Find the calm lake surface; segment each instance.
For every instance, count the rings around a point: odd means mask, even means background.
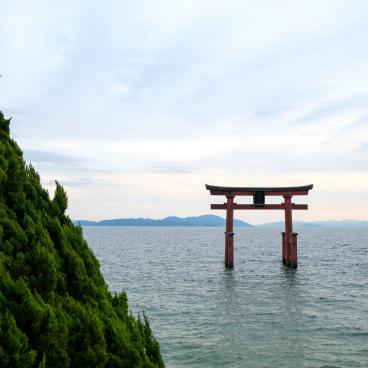
[[[223,265],[224,249],[224,230],[219,228],[99,227],[84,227],[84,235],[100,262],[102,271],[112,291],[126,290],[129,300],[129,306],[135,314],[144,309],[149,318],[155,335],[160,343],[163,356],[167,367],[337,367],[368,367],[368,229],[336,229],[314,228],[300,230],[298,238],[299,267],[296,271],[285,269],[281,263],[281,239],[280,230],[255,228],[235,228],[235,265],[233,270],[226,270]]]

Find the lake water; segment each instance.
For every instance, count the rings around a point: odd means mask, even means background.
[[[155,335],[160,343],[162,353],[167,367],[340,367],[368,367],[368,229],[344,229],[306,228],[300,231],[298,238],[299,268],[295,270],[285,269],[281,263],[281,236],[279,230],[256,228],[235,228],[235,265],[233,270],[224,269],[224,237],[223,228],[84,227],[84,235],[100,262],[102,271],[112,292],[124,290],[128,293],[129,306],[134,313],[144,310],[149,318]]]

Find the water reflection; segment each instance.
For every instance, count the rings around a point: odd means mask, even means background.
[[[224,269],[221,276],[222,276],[223,282],[223,287],[226,292],[230,292],[231,293],[235,290],[236,286],[236,274],[233,268],[229,269],[230,268],[224,268]]]
[[[285,287],[288,289],[295,289],[297,286],[298,279],[297,278],[297,269],[289,268],[282,265],[280,268],[280,274],[284,283]]]

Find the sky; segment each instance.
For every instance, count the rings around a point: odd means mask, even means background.
[[[224,216],[223,211],[210,211],[210,203],[223,203],[222,197],[211,197],[205,189],[205,184],[237,186],[286,186],[314,184],[314,188],[307,197],[294,197],[296,203],[309,203],[309,211],[294,211],[294,218],[300,220],[368,219],[368,2],[355,0],[261,1],[205,0],[165,1],[31,1],[1,0],[0,6],[0,110],[8,117],[12,117],[11,129],[13,137],[21,147],[26,161],[34,166],[41,176],[42,183],[53,196],[56,179],[64,186],[69,196],[69,212],[70,218],[97,220],[109,218],[132,217],[162,218],[170,215],[191,216],[211,213]],[[282,211],[238,211],[234,217],[253,223],[283,220]]]

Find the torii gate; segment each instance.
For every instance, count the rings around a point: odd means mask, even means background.
[[[233,247],[234,243],[233,220],[233,214],[234,210],[272,210],[281,209],[285,211],[285,232],[282,232],[282,260],[284,265],[293,268],[297,268],[297,233],[293,233],[292,222],[292,210],[308,210],[308,204],[296,204],[291,202],[292,196],[297,195],[308,195],[309,190],[313,189],[313,185],[300,186],[296,187],[227,187],[215,186],[206,184],[206,189],[209,190],[211,195],[223,195],[227,197],[227,202],[223,204],[211,204],[211,209],[226,209],[225,253],[225,263],[226,267],[233,268]],[[240,204],[234,203],[235,196],[253,196],[253,204]],[[284,202],[280,204],[265,204],[265,196],[283,196]]]

